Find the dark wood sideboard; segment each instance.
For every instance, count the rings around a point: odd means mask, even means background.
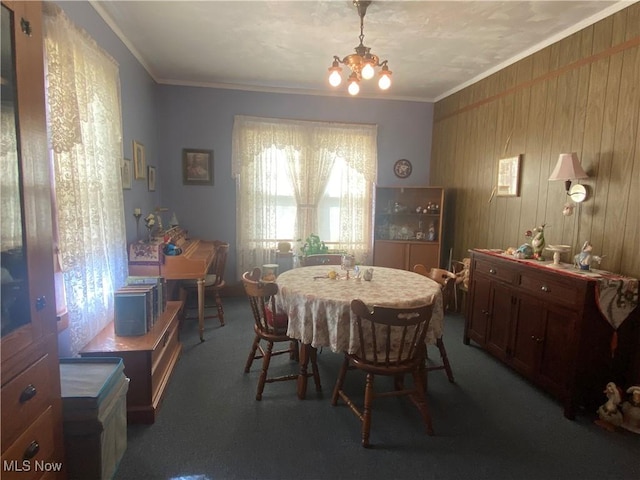
[[[614,328],[601,316],[596,303],[596,279],[586,276],[572,275],[488,251],[472,250],[471,255],[471,276],[463,342],[468,345],[472,341],[535,384],[561,401],[567,418],[574,419],[578,408],[586,407],[591,414],[605,399],[602,392],[607,382],[611,380],[613,360],[611,344]]]
[[[79,352],[82,357],[121,357],[124,364],[124,373],[130,380],[127,396],[127,419],[129,423],[154,423],[165,390],[176,363],[182,351],[182,347],[179,337],[180,318],[183,313],[183,301],[168,301],[164,311],[146,335],[129,337],[115,335],[113,322],[111,322]]]

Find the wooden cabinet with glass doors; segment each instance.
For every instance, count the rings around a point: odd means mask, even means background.
[[[374,265],[402,269],[411,270],[416,263],[424,264],[427,268],[440,267],[442,246],[444,194],[444,189],[440,187],[376,187],[374,242]]]
[[[2,206],[1,239],[0,247],[1,259],[1,412],[2,478],[64,478],[62,422],[53,264],[51,204],[45,116],[42,25],[41,1],[15,2],[2,0],[2,52],[1,79],[2,121],[0,190]]]

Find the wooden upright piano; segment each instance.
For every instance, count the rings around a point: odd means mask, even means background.
[[[167,279],[176,281],[190,279],[197,279],[198,289],[198,312],[200,337],[203,341],[204,321],[204,284],[205,278],[215,259],[215,245],[214,241],[187,238],[187,232],[178,226],[166,230],[160,237],[154,239],[150,242],[137,242],[129,245],[129,274],[136,276],[161,276]],[[178,255],[172,256],[164,254],[164,245],[171,242],[183,251]]]

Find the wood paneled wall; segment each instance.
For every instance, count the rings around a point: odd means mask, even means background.
[[[432,184],[446,186],[451,198],[451,239],[454,259],[464,257],[469,248],[515,248],[525,242],[524,232],[546,222],[545,238],[548,244],[570,244],[574,250],[562,260],[569,261],[587,239],[592,242],[595,254],[606,255],[600,268],[640,278],[640,2],[635,4],[546,48],[436,103],[435,107],[431,172]],[[588,189],[588,199],[576,208],[573,216],[562,216],[563,205],[570,200],[561,181],[549,182],[548,178],[560,153],[576,151],[589,178],[581,181]],[[522,154],[520,197],[490,197],[497,180],[498,159]]]

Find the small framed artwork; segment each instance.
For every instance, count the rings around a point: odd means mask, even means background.
[[[128,190],[132,188],[132,168],[133,168],[131,160],[126,158],[122,160],[121,171],[122,186],[123,190]]]
[[[514,157],[500,159],[498,166],[498,180],[496,192],[496,196],[519,196],[520,176],[520,166],[522,154]]]
[[[148,166],[148,173],[147,177],[148,181],[148,190],[151,191],[155,191],[156,189],[156,167],[152,166]]]
[[[188,185],[213,185],[214,178],[213,173],[213,150],[187,149],[183,149],[183,157],[182,161],[183,173],[183,184]]]
[[[133,152],[134,174],[134,179],[138,180],[146,178],[146,165],[144,145],[135,140],[133,142]]]

